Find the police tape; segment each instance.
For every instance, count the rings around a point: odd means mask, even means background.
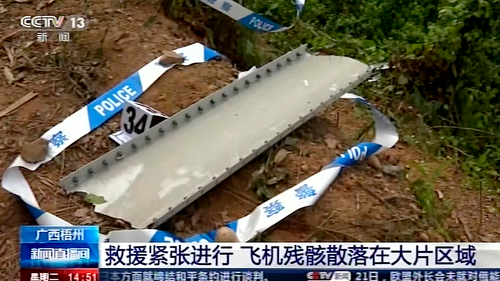
[[[390,120],[366,100],[356,95],[347,93],[340,98],[353,100],[370,108],[375,122],[375,139],[371,142],[362,142],[352,147],[324,167],[317,173],[255,208],[250,214],[236,221],[231,222],[226,226],[234,230],[240,242],[247,242],[258,234],[268,229],[299,209],[314,205],[317,201],[338,176],[343,167],[351,166],[364,159],[381,152],[395,145],[399,138],[395,127]],[[217,230],[183,239],[165,231],[149,229],[142,230],[118,230],[108,233],[108,242],[215,242]]]
[[[49,140],[49,153],[44,161],[34,164],[26,163],[19,156],[11,165],[4,174],[2,178],[2,185],[4,189],[20,197],[26,204],[30,212],[35,218],[38,224],[56,226],[71,224],[51,214],[41,210],[31,189],[18,167],[24,167],[33,170],[37,169],[40,165],[49,161],[77,140],[101,125],[115,114],[121,110],[125,99],[135,100],[165,72],[173,66],[164,67],[158,64],[159,58],[157,58],[106,93],[85,107],[81,109],[45,133],[42,138]],[[246,242],[277,223],[294,212],[302,208],[313,205],[337,177],[343,167],[350,166],[370,156],[392,147],[398,140],[396,129],[389,119],[363,98],[352,94],[344,94],[342,98],[351,99],[369,107],[374,117],[376,136],[372,142],[363,142],[351,148],[327,165],[319,172],[284,192],[263,203],[248,215],[227,225],[236,233],[239,241]],[[214,242],[217,230],[187,238],[182,239],[168,232],[152,229],[138,229],[136,230],[117,230],[101,236],[102,241],[113,242]],[[185,65],[207,61],[220,54],[199,44],[189,46],[175,50],[186,57]]]
[[[207,5],[232,18],[237,21],[244,26],[252,30],[262,32],[280,32],[284,31],[293,27],[293,23],[290,27],[285,27],[270,20],[263,16],[252,11],[248,9],[236,2],[231,0],[199,0]],[[296,19],[298,19],[303,9],[305,4],[305,0],[294,0],[296,12]]]
[[[38,163],[27,163],[18,156],[2,175],[2,187],[8,191],[18,196],[26,205],[39,225],[70,225],[69,223],[49,213],[42,211],[27,181],[21,172],[20,167],[26,168],[32,171],[36,170],[39,166],[51,160],[69,146],[107,121],[122,109],[125,100],[135,100],[147,90],[154,82],[174,65],[165,66],[159,63],[160,58],[156,58],[133,74],[117,85],[46,132],[40,137],[49,141],[48,153],[44,160]],[[173,51],[185,58],[183,65],[188,65],[205,62],[221,55],[199,43],[196,43]]]

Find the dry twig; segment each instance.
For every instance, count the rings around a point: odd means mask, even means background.
[[[350,235],[337,230],[335,230],[321,226],[312,225],[312,224],[302,221],[292,217],[287,218],[289,219],[299,223],[310,227],[315,228],[335,237],[336,238],[335,234],[340,235],[342,235],[351,239],[354,241],[361,242],[360,240]],[[252,199],[247,197],[247,196],[235,191],[231,191],[226,189],[221,189],[232,195],[254,206],[256,206],[260,204],[258,203],[253,203],[250,201],[256,201]],[[241,198],[245,198],[249,200],[244,200]]]
[[[22,30],[17,30],[9,34],[4,36],[5,37],[0,38],[0,43],[12,36],[16,34]]]
[[[473,237],[468,228],[464,222],[460,217],[459,219],[460,223],[461,223],[465,233],[468,240],[468,242],[470,242],[474,240]]]
[[[1,118],[9,114],[16,109],[25,103],[37,96],[39,94],[32,92],[31,92],[27,94],[23,96],[23,97],[12,104],[5,109],[1,111],[0,112],[0,118]]]
[[[359,186],[360,186],[371,195],[377,199],[382,203],[386,203],[386,201],[371,189],[367,186],[358,180],[357,182]]]
[[[332,212],[320,225],[321,227],[325,224],[333,217],[334,213]],[[317,230],[316,230],[307,237],[303,240],[304,242],[307,241],[317,233]]]

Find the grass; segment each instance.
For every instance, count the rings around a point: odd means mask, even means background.
[[[450,239],[444,223],[445,219],[449,217],[450,213],[453,208],[452,202],[443,198],[439,198],[440,191],[435,190],[435,181],[442,177],[445,170],[451,163],[451,161],[446,161],[441,163],[438,167],[431,167],[430,165],[418,164],[412,165],[420,174],[418,178],[410,182],[410,187],[412,192],[423,211],[425,221],[440,234],[448,240]],[[432,172],[428,171],[432,168]]]
[[[430,126],[426,123],[430,120],[444,124],[451,124],[440,113],[438,104],[434,102],[426,94],[421,95],[415,84],[416,77],[411,76],[414,72],[405,73],[386,71],[378,82],[364,84],[356,88],[360,94],[376,104],[378,108],[392,120],[398,129],[401,141],[420,151],[426,158],[445,163],[429,173],[430,168],[422,165],[415,168],[420,172],[418,178],[410,183],[412,191],[423,211],[425,220],[441,235],[450,238],[443,222],[454,206],[449,201],[436,199],[435,182],[441,177],[444,170],[451,164],[465,173],[467,186],[474,187],[483,184],[487,187],[483,191],[493,194],[500,194],[498,183],[491,179],[500,179],[500,175],[492,167],[487,152],[479,157],[462,145],[464,141],[453,134],[454,130]],[[241,69],[247,69],[255,65],[260,65],[278,55],[277,49],[283,53],[301,43],[310,42],[309,49],[327,54],[350,56],[368,61],[379,61],[379,57],[373,48],[387,52],[391,46],[370,46],[365,38],[354,38],[349,34],[345,34],[345,38],[338,33],[328,32],[316,23],[315,17],[298,21],[292,30],[274,35],[260,35],[246,29],[230,18],[195,0],[163,0],[163,6],[166,14],[175,20],[186,22],[207,39],[211,46],[225,54]],[[283,24],[283,18],[278,19],[272,18],[273,8],[278,6],[277,2],[266,8],[266,1],[247,1],[246,6],[264,14]],[[262,199],[271,196],[266,181],[269,177],[264,177],[256,189]],[[429,78],[440,78],[430,70],[435,66],[439,68],[439,61],[430,60],[431,68],[417,68],[423,73],[428,73]],[[363,121],[368,119],[368,113],[355,106],[355,116]],[[323,4],[314,2],[305,9],[321,9],[310,14],[325,14],[321,8]],[[358,132],[358,139],[365,137],[372,129],[368,126]],[[398,42],[404,47],[407,42],[400,38]],[[368,44],[360,48],[359,42]],[[407,60],[412,64],[419,60]],[[490,150],[490,155],[500,155],[500,153],[494,154]],[[348,16],[349,12],[338,17]],[[489,173],[486,180],[485,170]],[[400,29],[401,33],[404,28],[395,26]]]

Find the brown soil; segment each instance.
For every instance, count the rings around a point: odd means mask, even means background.
[[[33,90],[39,95],[10,114],[0,119],[0,174],[4,171],[17,155],[23,145],[36,139],[47,130],[86,104],[91,99],[106,91],[166,50],[171,50],[196,42],[205,42],[188,28],[177,24],[157,14],[158,6],[147,2],[138,3],[89,0],[81,3],[73,0],[59,0],[40,10],[36,10],[37,3],[11,3],[3,4],[7,11],[0,22],[0,39],[18,30],[20,16],[86,13],[94,21],[89,30],[73,34],[72,42],[62,45],[56,39],[46,43],[37,43],[35,32],[19,32],[2,40],[0,51],[0,68],[9,67],[16,78],[23,77],[10,85],[6,77],[0,74],[0,111]],[[493,201],[485,195],[481,201],[477,191],[464,189],[462,177],[455,167],[448,168],[434,184],[438,192],[437,206],[441,209],[450,206],[448,215],[439,221],[439,227],[430,223],[423,214],[410,189],[410,182],[421,177],[410,164],[425,162],[430,171],[440,165],[401,142],[380,156],[382,164],[407,167],[408,177],[402,179],[383,174],[365,163],[346,169],[314,207],[301,210],[265,233],[260,239],[268,241],[426,241],[500,241],[500,220]],[[75,195],[67,195],[57,185],[59,179],[105,153],[116,145],[107,136],[118,129],[120,119],[118,115],[105,125],[78,141],[54,159],[34,172],[24,172],[42,208],[76,225],[99,224],[104,232],[114,229],[128,228],[128,223],[94,213],[91,206]],[[320,115],[308,122],[289,136],[297,139],[294,152],[268,172],[275,175],[288,174],[287,178],[267,188],[275,195],[312,175],[346,148],[357,142],[355,136],[367,126],[367,119],[354,115],[353,106],[349,101],[340,101]],[[213,229],[247,214],[262,201],[250,186],[253,174],[274,150],[270,150],[246,166],[170,220],[164,227],[181,236],[187,236]],[[233,80],[236,72],[227,62],[215,61],[186,67],[175,67],[158,80],[139,100],[169,115],[186,107]],[[20,225],[35,224],[22,201],[0,188],[0,280],[17,280],[19,276],[18,230]],[[14,50],[19,53],[11,62],[6,50]],[[145,28],[145,21],[156,15],[156,21]]]

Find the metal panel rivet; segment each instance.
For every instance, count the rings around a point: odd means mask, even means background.
[[[178,122],[174,120],[175,121],[172,121],[173,126],[174,125],[177,125],[178,123]]]
[[[103,160],[102,163],[105,167],[106,166],[108,165],[108,161],[107,160]]]
[[[88,174],[93,174],[93,172],[94,172],[92,168],[89,168],[88,170]]]
[[[295,54],[298,56],[296,57],[299,57],[303,54],[300,53]]]
[[[222,93],[222,97],[227,97],[227,94],[226,93]]]
[[[185,116],[186,118],[190,118],[191,117],[189,113],[186,113]]]
[[[291,127],[292,125],[293,124],[288,124],[288,127]]]
[[[215,104],[215,102],[212,98],[210,101],[211,104]]]
[[[253,149],[252,152],[255,152],[257,150]]]
[[[76,177],[73,177],[72,181],[75,183],[79,182],[78,181],[78,177],[74,176]]]
[[[199,111],[203,111],[203,107],[199,106],[198,109]]]
[[[246,85],[249,85],[250,83],[249,79],[248,81],[247,79],[245,82]]]
[[[166,132],[165,131],[163,128],[159,128],[159,132],[162,133]]]
[[[151,139],[151,137],[150,136],[146,136],[145,139],[146,141],[150,141]]]
[[[292,61],[290,57],[288,57],[287,60],[287,62],[291,62]]]
[[[124,154],[121,152],[117,152],[116,156],[116,160],[120,160],[124,158]]]
[[[226,171],[227,171],[231,168],[228,167],[226,167]]]
[[[334,96],[335,95],[330,95],[330,98],[333,98]]]
[[[169,211],[172,210],[172,207],[169,207],[168,209]]]
[[[282,66],[281,63],[278,63],[277,66],[279,68]]]
[[[239,161],[242,161],[244,159],[240,158],[239,157]]]
[[[257,79],[260,79],[261,77],[260,73],[259,75],[258,73],[256,76]]]
[[[131,146],[132,149],[137,149],[137,146],[134,142]]]
[[[310,109],[310,112],[314,111],[312,110],[314,109]]]
[[[184,197],[183,200],[187,200],[187,197]]]
[[[238,91],[240,89],[238,87],[234,87],[234,91]]]
[[[267,143],[269,141],[265,140],[264,143]]]
[[[214,180],[217,178],[214,176],[211,178]]]
[[[202,188],[202,186],[200,186],[199,185],[198,190],[201,190]]]
[[[270,69],[265,70],[268,72],[266,73],[271,73],[273,71]]]

